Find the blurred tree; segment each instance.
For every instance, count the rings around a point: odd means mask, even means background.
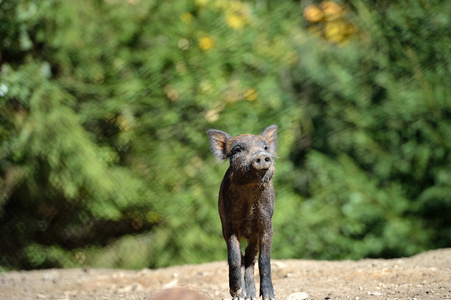
[[[333,38],[326,33],[318,39],[306,38],[297,40],[298,52],[304,54],[294,74],[303,103],[312,119],[313,132],[305,131],[305,138],[311,138],[311,150],[299,147],[292,154],[294,159],[306,165],[309,186],[300,188],[309,199],[306,204],[307,210],[320,211],[321,217],[311,218],[312,235],[319,231],[313,231],[318,226],[324,240],[319,242],[311,235],[314,244],[300,251],[304,255],[327,258],[375,256],[393,257],[412,254],[431,247],[445,247],[451,244],[448,213],[451,207],[450,185],[451,173],[450,143],[446,139],[451,131],[451,87],[447,82],[450,75],[450,55],[448,5],[438,1],[399,1],[387,2],[384,8],[374,9],[372,1],[351,1],[346,18],[340,9],[340,17],[360,30],[347,37]],[[307,18],[307,26],[318,23]]]
[[[1,265],[7,268],[33,268],[84,265],[111,267],[153,267],[223,258],[215,195],[223,172],[209,153],[205,130],[212,125],[240,134],[243,130],[256,132],[279,119],[274,111],[286,115],[284,123],[290,127],[298,109],[291,110],[283,102],[294,103],[291,95],[285,95],[278,81],[281,68],[287,69],[295,54],[282,51],[289,45],[280,38],[290,21],[282,20],[279,28],[270,28],[271,6],[258,8],[244,2],[213,1],[208,5],[203,1],[155,2],[133,1],[2,1],[7,22],[1,29],[8,33],[2,37],[1,152]],[[272,10],[278,14],[291,14],[288,2]],[[132,256],[131,249],[139,249]]]
[[[311,1],[301,4],[294,2],[199,0],[164,1],[114,0],[82,1],[23,0],[0,2],[0,219],[0,265],[4,268],[29,268],[89,266],[141,268],[224,259],[225,253],[217,210],[217,193],[226,165],[218,165],[209,151],[206,128],[222,129],[234,135],[246,132],[257,133],[274,122],[280,127],[279,158],[276,177],[277,199],[274,257],[348,258],[409,255],[427,248],[451,246],[447,213],[450,207],[450,144],[446,136],[450,129],[450,76],[449,4],[438,1],[351,1],[347,2]]]
[[[103,53],[91,40],[104,32],[95,30],[98,24],[92,23],[85,28],[79,19],[100,15],[103,7],[85,2],[81,7],[69,2],[56,3],[52,1],[4,1],[7,36],[2,35],[2,53],[1,84],[4,88],[1,104],[1,199],[1,264],[6,267],[32,268],[39,267],[72,266],[78,263],[72,250],[93,245],[106,245],[110,240],[129,232],[142,232],[151,228],[158,221],[156,217],[149,218],[143,207],[152,212],[152,206],[144,197],[147,189],[141,179],[128,170],[122,160],[128,146],[120,140],[121,128],[119,109],[124,106],[111,96],[110,86],[97,84],[104,80],[102,70],[107,62],[101,62]]]

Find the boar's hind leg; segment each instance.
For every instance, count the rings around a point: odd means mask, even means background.
[[[232,235],[226,239],[228,254],[229,276],[229,280],[230,294],[233,299],[237,299],[241,296],[242,284],[241,279],[242,281],[241,270],[241,256],[242,258],[241,251],[239,241],[236,235]]]
[[[248,242],[248,246],[246,247],[244,259],[244,291],[245,299],[250,299],[252,300],[257,299],[256,295],[256,291],[254,277],[254,267],[258,251],[258,239],[250,239]]]

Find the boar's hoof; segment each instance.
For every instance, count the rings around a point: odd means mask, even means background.
[[[230,290],[230,294],[232,295],[232,300],[234,300],[245,299],[240,297],[242,292],[242,289],[237,289],[239,290],[235,291]]]

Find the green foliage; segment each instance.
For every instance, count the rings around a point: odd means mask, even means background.
[[[314,130],[306,133],[313,149],[307,151],[305,161],[308,177],[307,194],[312,206],[325,217],[317,221],[330,224],[323,225],[325,241],[305,251],[304,255],[328,258],[336,257],[391,256],[409,255],[428,248],[449,246],[451,240],[443,234],[450,225],[445,216],[451,205],[448,183],[438,179],[439,173],[448,179],[450,174],[450,145],[446,137],[451,131],[449,73],[449,43],[444,48],[443,39],[447,39],[442,6],[442,2],[394,2],[383,9],[375,10],[357,1],[355,6],[360,38],[343,48],[330,47],[320,40],[302,39],[297,42],[298,51],[310,59],[301,60],[294,76],[305,95],[303,101],[311,117]],[[335,249],[329,250],[322,248],[328,244]]]
[[[246,132],[257,133],[270,124],[279,124],[279,157],[275,182],[277,192],[273,254],[277,258],[304,257],[331,259],[410,255],[428,248],[451,246],[448,212],[451,206],[451,145],[448,136],[451,129],[450,76],[449,5],[440,1],[394,1],[383,6],[371,1],[353,1],[331,5],[324,2],[304,7],[295,2],[199,0],[165,1],[79,1],[0,1],[0,265],[2,269],[82,266],[140,268],[218,260],[226,258],[217,209],[217,197],[220,181],[227,167],[217,163],[209,151],[206,128],[218,128],[234,135]],[[315,20],[308,12],[309,8],[323,15]]]

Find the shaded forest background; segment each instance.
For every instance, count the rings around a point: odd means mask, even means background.
[[[217,193],[227,164],[218,164],[209,150],[206,129],[215,128],[232,134],[258,133],[269,124],[279,125],[279,155],[275,183],[277,189],[273,258],[355,259],[365,257],[404,257],[427,249],[451,246],[451,1],[428,0],[294,1],[179,0],[175,1],[113,0],[0,0],[0,270],[83,266],[123,268],[163,267],[168,265],[223,260],[226,256],[217,209]]]

